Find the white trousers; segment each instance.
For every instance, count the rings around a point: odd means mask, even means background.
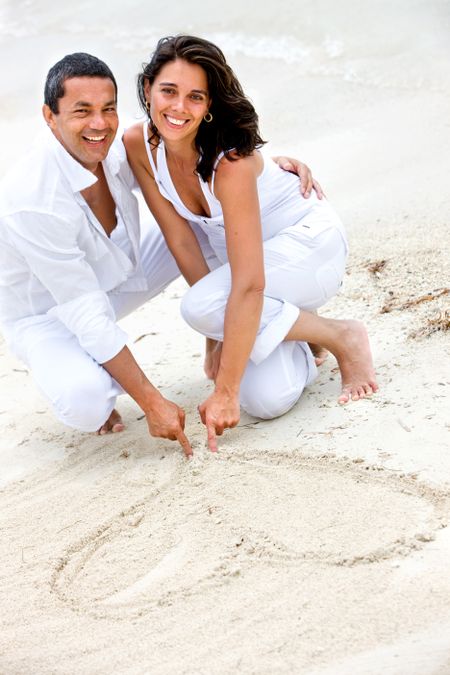
[[[339,291],[344,273],[347,251],[345,239],[339,229],[329,229],[314,237],[295,226],[264,242],[265,288],[261,322],[251,356],[241,383],[240,398],[242,407],[253,416],[267,419],[283,415],[297,402],[305,386],[315,378],[317,371],[311,350],[305,342],[284,342],[284,338],[299,316],[300,309],[316,310]],[[207,337],[222,341],[225,310],[231,287],[231,274],[229,264],[225,264],[214,270],[188,290],[182,301],[181,310],[183,316],[190,326]]]
[[[82,349],[76,337],[58,320],[48,317],[42,317],[40,321],[27,329],[26,343],[23,347],[21,357],[29,367],[39,388],[50,403],[57,418],[66,425],[84,431],[90,432],[98,430],[108,418],[115,406],[117,395],[124,393],[120,385],[111,377],[107,371]],[[180,274],[177,266],[165,243],[164,239],[156,223],[150,223],[142,228],[141,249],[141,262],[149,284],[149,291],[115,293],[108,295],[119,320],[158,294]]]
[[[264,242],[266,284],[263,314],[255,346],[241,384],[241,405],[251,415],[266,419],[281,415],[295,404],[306,385],[315,377],[316,369],[313,357],[307,343],[282,341],[299,314],[299,308],[312,309],[319,307],[338,291],[344,271],[346,251],[340,232],[328,231],[311,240],[281,235]],[[117,396],[124,391],[104,368],[81,348],[76,337],[56,320],[49,317],[27,329],[27,343],[21,356],[30,369],[39,388],[50,403],[57,418],[66,425],[87,432],[97,431],[107,419],[115,406]],[[156,224],[151,223],[143,232],[141,247],[142,266],[149,282],[149,291],[111,294],[110,298],[119,320],[158,294],[179,275],[179,270]],[[223,339],[224,312],[231,284],[229,265],[221,265],[190,289],[183,298],[182,313],[190,325],[204,335],[219,340]],[[211,268],[218,264],[203,247]]]

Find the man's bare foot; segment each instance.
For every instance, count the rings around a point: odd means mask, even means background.
[[[113,409],[108,419],[97,432],[98,435],[104,435],[110,432],[115,433],[123,431],[125,427],[122,421],[122,419],[119,413],[116,409]]]
[[[367,332],[363,324],[352,320],[342,321],[342,332],[338,341],[339,347],[334,351],[340,369],[342,381],[342,392],[338,399],[339,403],[343,405],[351,400],[355,401],[370,396],[378,390],[378,385],[375,378],[370,347]]]
[[[313,355],[315,358],[315,362],[316,366],[320,366],[324,363],[327,358],[329,353],[327,349],[326,349],[320,345],[313,343],[308,343]]]

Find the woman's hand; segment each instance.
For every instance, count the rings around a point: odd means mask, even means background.
[[[282,169],[294,173],[300,177],[301,193],[305,198],[309,198],[312,188],[316,191],[318,199],[322,199],[324,197],[324,193],[319,183],[312,177],[312,173],[307,165],[295,159],[283,156],[278,156],[272,158]]]
[[[198,408],[201,419],[207,430],[207,440],[209,449],[213,452],[217,452],[217,440],[216,436],[221,436],[225,428],[233,428],[238,424],[240,417],[240,413],[239,398],[238,394],[221,393],[216,390]]]
[[[215,381],[217,376],[220,364],[220,360],[222,349],[222,342],[207,338],[206,339],[206,345],[204,365],[204,371],[208,379]]]

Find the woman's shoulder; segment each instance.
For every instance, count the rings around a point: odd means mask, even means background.
[[[221,158],[213,175],[211,186],[212,191],[219,200],[232,198],[237,191],[246,190],[252,190],[252,185],[256,189],[257,181],[263,170],[264,166],[264,162],[259,153],[254,152],[250,155],[244,156],[235,155],[231,153],[226,154]]]
[[[217,159],[215,167],[216,177],[229,177],[237,175],[252,174],[258,177],[264,166],[264,160],[261,154],[256,150],[249,155],[243,156],[240,155],[233,149],[219,155]]]
[[[124,131],[123,138],[123,142],[128,151],[131,147],[134,151],[139,148],[145,149],[144,144],[143,127],[143,123],[141,122],[133,125],[129,127]]]

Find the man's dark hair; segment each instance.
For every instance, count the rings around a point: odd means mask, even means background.
[[[78,77],[91,77],[110,78],[114,85],[116,98],[117,100],[117,84],[113,74],[109,67],[102,61],[96,57],[86,53],[79,52],[71,54],[65,56],[52,67],[47,74],[44,91],[44,101],[49,107],[54,114],[58,114],[58,100],[65,95],[64,82],[68,79]]]

